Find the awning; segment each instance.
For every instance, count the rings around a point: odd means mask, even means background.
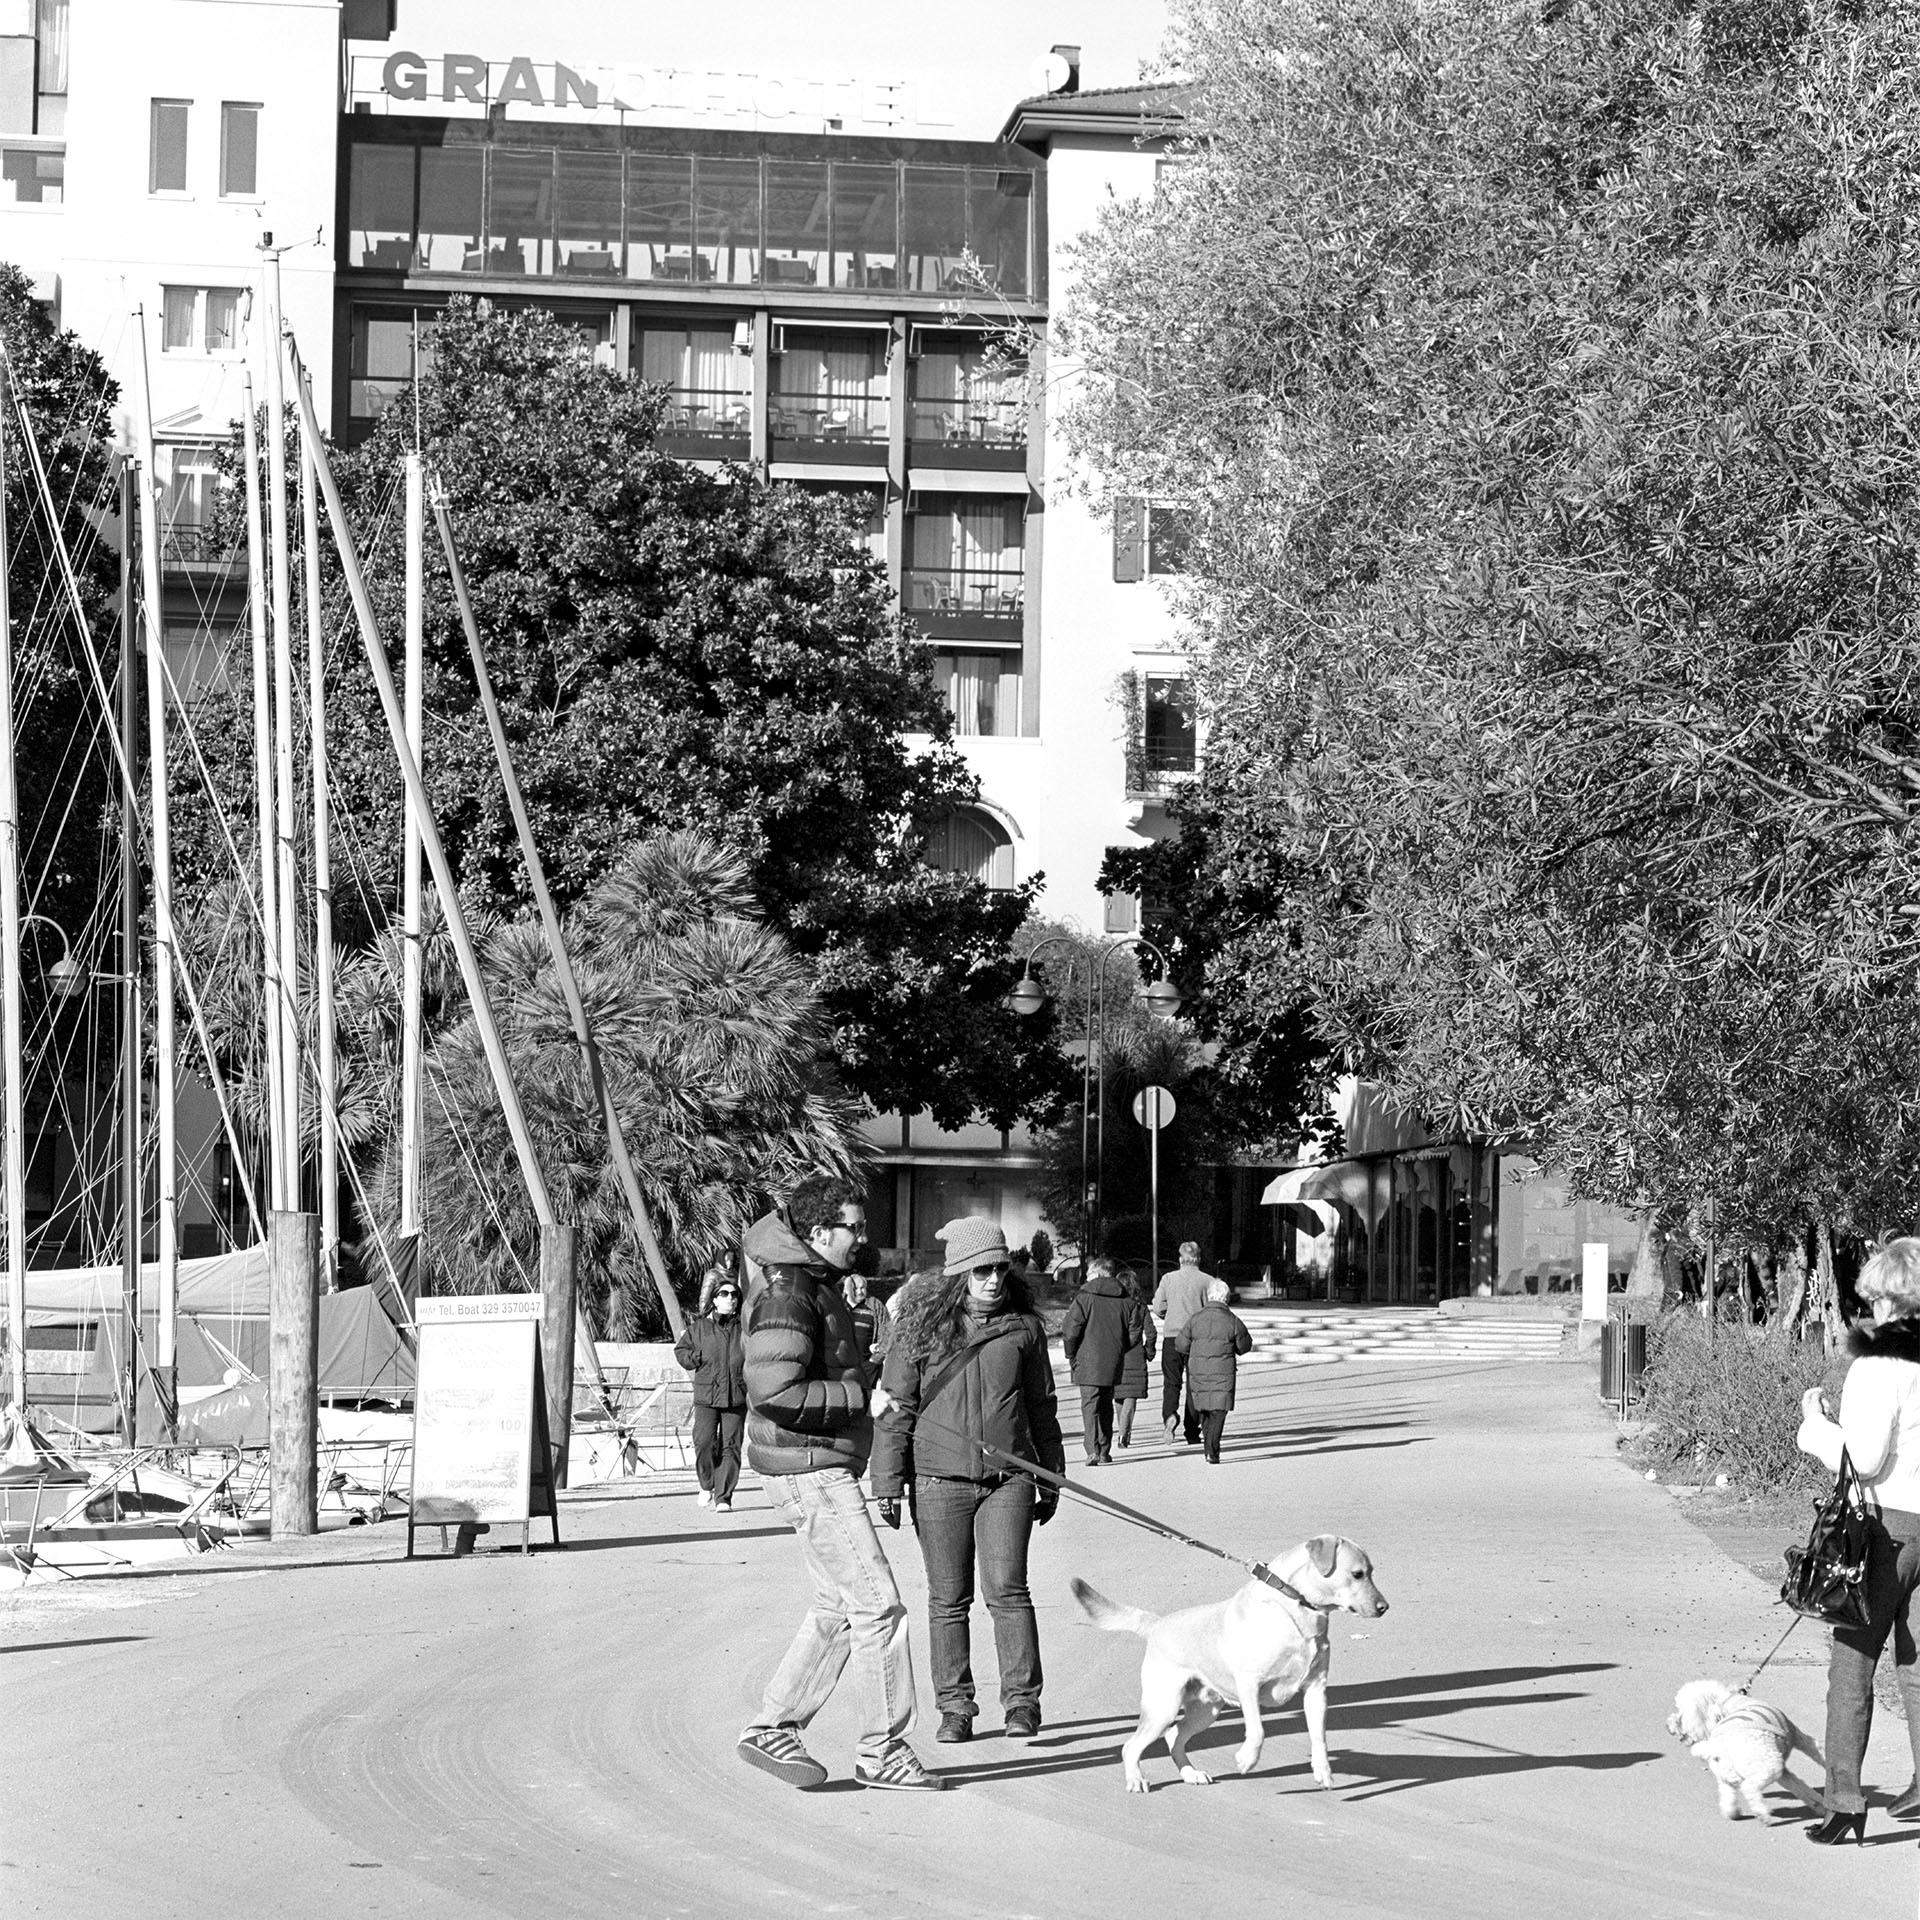
[[[1031,492],[1024,468],[1014,469],[912,467],[907,472],[907,486],[911,493],[968,493],[1025,497]]]
[[[1349,1160],[1293,1169],[1272,1181],[1262,1194],[1262,1205],[1281,1205],[1319,1203],[1346,1206],[1369,1221],[1387,1206],[1391,1185],[1385,1168],[1372,1178],[1368,1164]]]

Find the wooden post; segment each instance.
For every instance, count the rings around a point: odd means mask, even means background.
[[[543,1224],[540,1231],[540,1284],[543,1296],[542,1347],[549,1438],[555,1489],[567,1487],[574,1372],[576,1296],[575,1229],[570,1223]]]
[[[274,1539],[317,1532],[317,1359],[319,1215],[275,1209],[269,1216],[270,1286],[270,1407],[271,1532]]]

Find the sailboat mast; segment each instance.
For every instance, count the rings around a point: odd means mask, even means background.
[[[265,980],[264,1031],[268,1086],[267,1118],[270,1208],[284,1209],[287,1182],[284,1137],[283,1066],[281,1046],[280,920],[277,902],[276,815],[273,768],[269,653],[264,554],[260,501],[261,485],[259,439],[251,378],[243,381],[245,478],[254,745],[253,762],[261,893],[260,904]]]
[[[155,461],[144,313],[140,329],[142,406],[140,420],[140,446],[145,500],[141,523],[141,558],[147,678],[155,917],[155,951],[158,1321],[154,1375],[164,1428],[170,1433],[175,1425],[175,1345],[178,1284],[177,1117],[175,1091],[175,935],[172,898],[170,813],[167,789],[166,712],[159,539],[159,489]],[[130,1345],[140,1338],[138,1322],[128,1330]]]
[[[268,492],[268,555],[274,672],[274,738],[281,991],[278,1003],[281,1033],[282,1113],[286,1174],[283,1207],[296,1211],[301,1207],[299,969],[295,849],[293,669],[280,254],[268,234],[262,236]]]
[[[339,1237],[334,990],[328,773],[326,759],[325,674],[321,568],[319,544],[317,462],[303,422],[301,496],[308,667],[315,920],[314,981],[316,1007],[315,1060],[319,1156],[318,1179],[323,1283],[328,1291],[337,1289]]]
[[[402,920],[402,1144],[400,1233],[411,1236],[420,1232],[422,949],[422,821],[409,796],[404,837]],[[408,750],[416,767],[423,767],[424,473],[421,455],[415,450],[405,458],[403,717]]]
[[[10,550],[5,513],[6,472],[4,422],[8,371],[0,366],[0,964],[5,967],[0,989],[0,1077],[4,1077],[4,1206],[7,1243],[7,1289],[9,1356],[9,1404],[16,1421],[26,1417],[25,1196],[25,1149],[22,1038],[19,818],[14,754],[13,665],[9,581]]]
[[[121,1245],[123,1313],[129,1329],[139,1324],[143,1213],[142,1148],[142,1038],[139,941],[140,901],[138,796],[136,790],[139,651],[134,584],[135,516],[135,467],[123,455],[119,472],[121,657],[118,693],[121,773],[120,919],[121,1071]],[[135,1343],[128,1339],[122,1358],[127,1444],[134,1445],[137,1366]]]

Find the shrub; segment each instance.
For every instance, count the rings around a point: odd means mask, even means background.
[[[1706,1479],[1723,1471],[1743,1492],[1779,1491],[1825,1484],[1825,1469],[1795,1446],[1802,1395],[1808,1387],[1825,1385],[1835,1406],[1847,1362],[1827,1360],[1822,1343],[1728,1325],[1717,1326],[1711,1346],[1698,1312],[1682,1308],[1664,1314],[1651,1325],[1643,1405],[1647,1423],[1635,1450],[1650,1465],[1680,1468]]]

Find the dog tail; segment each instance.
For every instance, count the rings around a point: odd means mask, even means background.
[[[1157,1623],[1158,1617],[1138,1608],[1120,1605],[1110,1600],[1078,1577],[1070,1580],[1071,1592],[1093,1624],[1103,1630],[1144,1635]]]

